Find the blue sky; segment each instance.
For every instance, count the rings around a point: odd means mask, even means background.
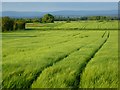
[[[3,2],[119,2],[119,0],[0,0]]]
[[[37,12],[35,11],[43,12],[54,11],[69,10],[117,10],[118,8],[117,9],[118,3],[116,2],[3,2],[2,5],[2,11],[33,11]]]

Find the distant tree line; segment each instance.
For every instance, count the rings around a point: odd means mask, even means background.
[[[23,20],[18,20],[13,18],[7,17],[2,17],[2,32],[9,31],[11,31],[21,29],[25,29],[25,21]]]
[[[14,18],[6,17],[2,17],[2,30],[3,32],[6,31],[22,30],[25,30],[25,23],[33,23],[37,22],[38,24],[38,22],[43,23],[54,23],[54,21],[66,21],[68,24],[70,21],[74,21],[89,20],[95,20],[102,21],[107,20],[105,21],[114,20],[119,20],[118,17],[106,16],[91,16],[77,17],[70,17],[58,16],[54,16],[50,14],[46,14],[41,18],[36,17],[34,18]]]
[[[55,16],[55,21],[67,21],[67,20],[71,21],[75,21],[86,20],[108,20],[106,21],[111,20],[118,20],[118,17],[110,16],[89,16],[77,17],[78,16],[74,17],[69,17],[59,16]]]
[[[26,23],[33,23],[37,22],[44,23],[54,23],[54,16],[50,14],[45,14],[43,17],[39,18],[38,17],[32,18],[21,18],[21,19],[26,21]]]
[[[41,18],[14,18],[6,17],[2,17],[2,32],[8,31],[21,30],[25,30],[25,23],[32,23],[36,22],[47,23],[54,23],[54,16],[50,14],[47,14],[45,15]]]
[[[102,21],[107,20],[105,21],[114,20],[118,20],[118,17],[110,16],[90,16],[76,17],[78,16],[74,17],[70,17],[60,16],[56,16],[52,17],[54,16],[50,17],[53,19],[46,18],[50,15],[45,14],[47,15],[44,15],[44,17],[40,17],[39,19],[39,17],[31,18],[20,18],[17,20],[23,20],[27,23],[33,23],[37,22],[44,23],[53,23],[55,21],[68,21],[66,22],[75,21],[88,20],[97,20]]]
[[[47,17],[47,15],[45,17],[39,18],[37,16],[36,18],[24,18],[25,21],[26,21],[26,23],[35,23],[35,22],[45,23],[48,22],[48,23],[54,22],[54,21],[66,21],[66,22],[70,22],[70,21],[81,21],[81,20],[98,20],[98,21],[109,21],[109,20],[118,20],[118,17],[115,17],[115,16],[83,16],[83,17],[77,17],[77,16],[76,17],[55,16],[51,18],[54,18],[50,21],[50,19],[48,20],[48,18],[46,18]],[[47,19],[48,21],[46,21]],[[46,18],[46,20],[45,19]]]

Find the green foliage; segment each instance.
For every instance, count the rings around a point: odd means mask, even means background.
[[[85,16],[79,17],[75,16],[77,17],[73,16],[75,17],[71,16],[73,17],[69,17],[70,21],[75,21],[88,20],[102,20],[106,21],[111,20],[118,20],[118,17],[110,16]],[[68,19],[68,17],[60,16],[55,16],[55,21],[67,21]]]
[[[70,23],[70,19],[69,16],[66,22],[69,23]]]
[[[19,20],[17,21],[15,21],[14,26],[14,30],[19,30],[20,29],[24,30],[25,28],[25,21]]]
[[[89,20],[95,20],[104,21],[115,20],[119,19],[116,17],[104,16],[91,16],[87,17],[88,19]]]
[[[42,21],[44,23],[53,23],[54,21],[54,16],[50,14],[47,14],[43,16]]]
[[[22,19],[15,19],[8,17],[3,17],[2,20],[2,29],[3,33],[5,31],[11,31],[21,29],[23,29],[24,31],[25,27],[25,21]]]
[[[13,29],[14,22],[11,18],[7,17],[3,17],[2,20],[2,29],[3,33],[5,31],[12,31]]]

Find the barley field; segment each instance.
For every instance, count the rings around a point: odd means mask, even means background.
[[[117,21],[111,21],[107,22],[107,21],[102,22],[94,21],[84,21],[86,22],[80,21],[82,22],[72,22],[68,23],[64,22],[58,22],[45,24],[35,23],[26,23],[26,30],[22,30],[7,32],[2,33],[2,79],[3,77],[2,84],[2,88],[118,88],[118,29],[118,25]]]

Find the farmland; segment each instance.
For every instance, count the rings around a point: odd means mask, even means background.
[[[97,29],[104,30],[117,30],[118,28],[118,22],[114,20],[115,21],[108,21],[110,22],[105,21],[99,22],[101,21],[72,21],[72,23],[67,23],[63,21],[64,22],[58,22],[45,24],[43,23],[44,24],[36,23],[30,23],[26,24],[26,28],[29,29],[40,29],[43,30],[50,29],[54,30],[52,29],[57,30],[99,30]]]
[[[118,86],[118,33],[117,28],[118,30],[118,25],[117,21],[111,21],[107,22],[107,21],[102,22],[94,21],[84,21],[79,22],[72,22],[68,23],[64,22],[58,22],[45,24],[37,23],[26,23],[26,30],[21,30],[9,32],[2,33],[2,70],[3,68],[2,74],[2,78],[3,78],[2,82],[3,88],[117,88]]]

